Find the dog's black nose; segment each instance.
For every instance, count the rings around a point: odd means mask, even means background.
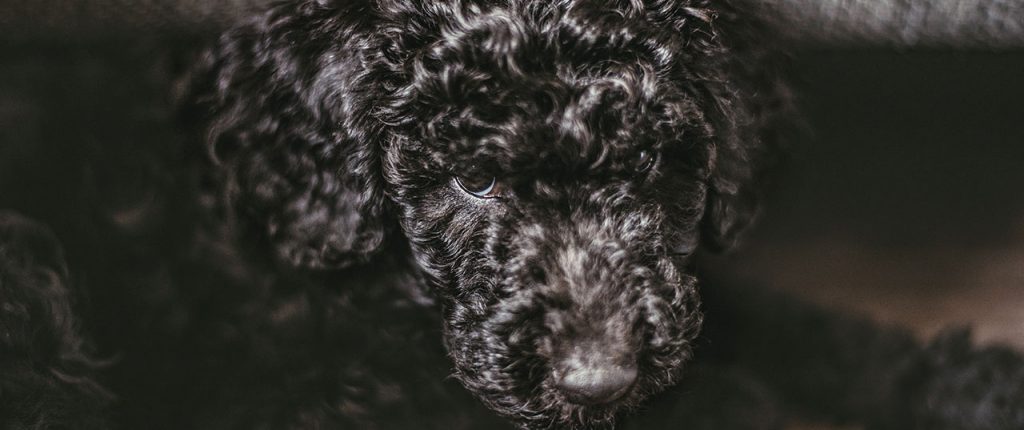
[[[568,366],[561,377],[556,382],[557,387],[571,402],[586,405],[592,405],[609,403],[621,397],[631,388],[637,377],[637,370],[635,366],[625,366],[613,364],[599,365],[586,365]]]

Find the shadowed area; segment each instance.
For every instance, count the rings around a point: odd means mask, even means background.
[[[922,52],[901,55],[872,52],[818,53],[799,59],[803,104],[813,133],[797,151],[767,203],[762,221],[730,265],[741,274],[806,296],[821,304],[863,312],[881,321],[909,325],[924,337],[952,324],[973,324],[980,342],[1001,341],[1024,347],[1024,257],[1024,151],[1024,106],[1020,102],[1024,86],[1017,77],[1024,73],[1024,55]]]
[[[1024,54],[924,52],[899,53],[862,51],[805,53],[796,62],[807,120],[813,132],[802,141],[767,201],[761,224],[752,231],[743,249],[723,259],[737,275],[797,293],[827,307],[864,313],[879,321],[907,325],[924,338],[951,324],[973,324],[980,342],[1006,342],[1024,349],[1024,192],[1024,122],[1024,81]],[[52,221],[59,236],[72,243],[98,240],[81,238],[83,220],[99,216],[85,202],[98,200],[116,210],[123,201],[139,201],[137,183],[160,179],[146,177],[145,166],[125,161],[148,157],[111,157],[99,165],[81,166],[81,158],[98,159],[104,151],[146,151],[174,136],[167,109],[171,62],[144,46],[132,49],[56,48],[6,49],[0,65],[0,207],[15,208],[31,216]],[[84,315],[94,326],[109,323],[109,311],[121,304],[99,301]],[[71,265],[94,258],[97,251],[70,247]],[[127,224],[146,222],[147,215],[125,212],[117,219]]]
[[[954,326],[971,326],[979,344],[1005,343],[1024,351],[1024,273],[1024,157],[1024,84],[1018,77],[1024,74],[1024,53],[982,53],[849,51],[806,53],[796,58],[801,103],[810,132],[801,140],[768,197],[761,218],[741,248],[718,263],[738,278],[759,282],[795,294],[827,308],[856,313],[884,323],[909,327],[922,341]],[[790,430],[847,430],[813,423],[792,423]]]

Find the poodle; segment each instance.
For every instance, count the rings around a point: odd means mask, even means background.
[[[454,365],[454,376],[490,409],[525,426],[589,427],[612,422],[615,416],[677,382],[703,321],[694,276],[685,268],[700,239],[716,247],[726,246],[752,215],[752,195],[745,185],[758,174],[753,168],[772,138],[766,130],[773,104],[782,105],[781,84],[772,81],[772,67],[756,68],[761,47],[746,38],[747,27],[731,24],[737,11],[715,2],[376,2],[300,2],[282,5],[227,33],[194,70],[188,92],[199,121],[214,168],[209,180],[227,217],[272,247],[274,260],[292,267],[341,270],[370,265],[380,271],[379,254],[407,253],[441,310],[444,343]]]
[[[698,279],[696,252],[728,249],[755,216],[758,185],[780,149],[790,98],[780,71],[781,58],[752,11],[721,0],[559,1],[302,0],[278,3],[225,33],[198,60],[179,85],[183,121],[196,136],[166,160],[174,174],[160,177],[153,218],[106,238],[96,249],[109,254],[87,271],[95,307],[89,334],[111,359],[98,366],[86,353],[64,291],[49,294],[49,305],[5,293],[3,305],[53,310],[35,317],[58,325],[47,342],[61,347],[60,362],[22,366],[16,373],[80,399],[70,410],[41,395],[16,408],[38,416],[23,427],[40,427],[61,411],[108,415],[126,428],[492,428],[684,428],[733,429],[782,428],[789,411],[877,428],[1019,428],[1024,425],[1024,362],[1006,349],[973,350],[964,335],[952,334],[924,348],[903,332],[828,313],[771,293]],[[17,292],[37,290],[38,281],[22,277],[1,287]],[[17,336],[3,348],[46,360]],[[30,333],[24,322],[9,323],[5,312],[5,331]],[[94,379],[118,396],[109,403]],[[3,378],[3,395],[20,380]]]

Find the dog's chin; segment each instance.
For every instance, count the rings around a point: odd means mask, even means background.
[[[633,388],[622,397],[612,402],[600,404],[579,404],[564,398],[559,403],[559,420],[563,427],[574,428],[592,428],[613,427],[615,418],[623,412],[632,409],[639,400],[634,398]]]
[[[583,404],[570,400],[558,392],[546,391],[541,397],[545,400],[540,414],[532,413],[521,414],[513,418],[526,424],[527,428],[599,429],[614,427],[615,418],[623,412],[631,409],[639,402],[632,390],[620,399],[602,404]]]
[[[631,387],[618,398],[605,403],[589,404],[571,399],[549,384],[545,383],[535,388],[530,399],[526,399],[513,395],[502,396],[495,393],[481,398],[491,409],[515,422],[525,429],[545,429],[549,428],[570,429],[608,429],[613,428],[617,417],[635,408],[645,397],[639,387]]]

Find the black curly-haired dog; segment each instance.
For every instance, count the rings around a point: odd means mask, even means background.
[[[42,393],[13,406],[23,418],[13,428],[44,428],[70,422],[60,411],[92,418],[107,401],[94,378],[115,392],[111,421],[126,428],[488,428],[501,415],[522,428],[600,428],[619,424],[639,428],[780,428],[787,410],[880,428],[1021,428],[1024,369],[1019,356],[1003,349],[975,351],[961,337],[951,336],[924,350],[902,332],[880,329],[764,293],[707,288],[699,295],[691,258],[698,248],[725,249],[754,215],[754,185],[775,148],[777,118],[787,110],[786,88],[778,77],[773,48],[747,13],[723,1],[484,1],[307,1],[281,3],[223,35],[191,71],[182,86],[185,120],[200,132],[201,150],[187,144],[170,164],[174,178],[158,177],[160,196],[144,198],[151,218],[114,213],[110,233],[97,248],[90,273],[93,333],[100,350],[115,356],[104,368],[85,356],[64,290],[39,289],[37,279],[17,274],[48,266],[65,285],[61,264],[4,255],[4,285],[4,348],[24,356],[14,378],[0,377],[0,397],[25,391],[10,386],[65,387],[58,396]],[[52,324],[39,334],[61,351],[59,362],[20,338],[36,320]],[[704,309],[709,319],[701,364],[691,364]],[[103,427],[98,419],[78,421],[80,427]],[[61,408],[65,396],[80,409]],[[7,314],[7,307],[39,310]]]
[[[292,266],[338,269],[373,262],[387,241],[401,239],[442,309],[445,342],[459,380],[490,408],[527,426],[586,426],[611,422],[615,414],[676,383],[702,323],[695,278],[684,269],[700,238],[719,247],[750,218],[748,183],[762,145],[763,103],[774,101],[776,88],[750,72],[758,49],[728,28],[735,11],[715,2],[439,2],[379,1],[326,4],[305,1],[280,7],[227,34],[196,73],[193,94],[200,112],[209,112],[207,149],[220,168],[212,181],[236,215],[274,248],[277,259]]]

